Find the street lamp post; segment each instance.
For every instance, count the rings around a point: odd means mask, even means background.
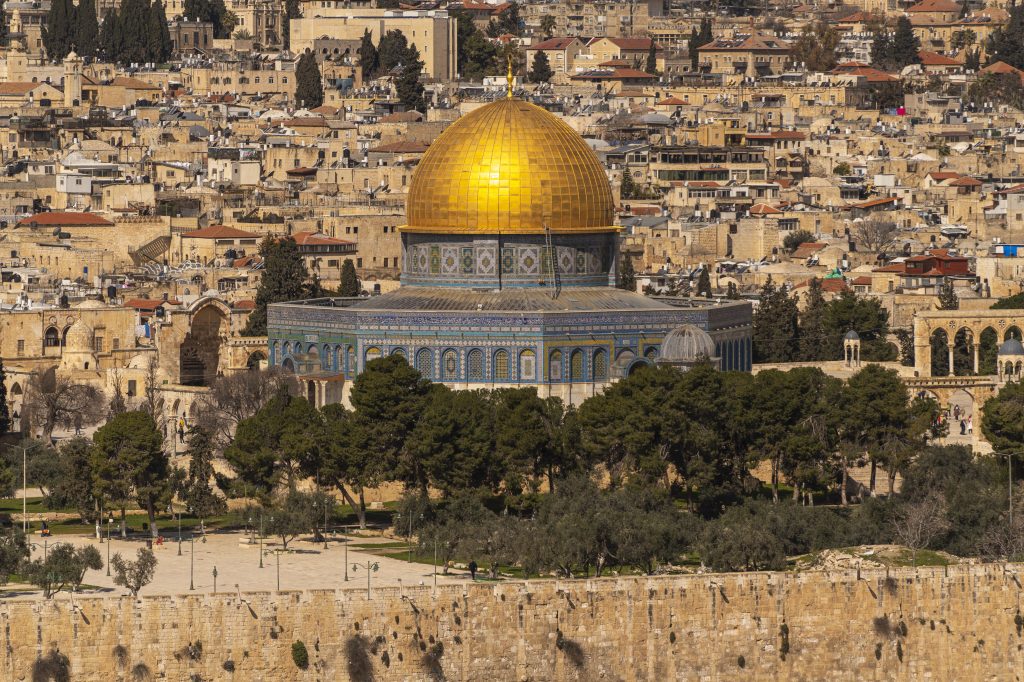
[[[371,599],[371,573],[379,571],[379,563],[367,561],[365,565],[357,563],[352,563],[352,570],[355,572],[362,568],[367,571],[367,599]]]
[[[179,509],[177,512],[177,518],[178,552],[178,556],[182,556],[182,547],[181,524],[181,514]]]
[[[1006,457],[1008,465],[1008,517],[1010,526],[1012,527],[1014,510],[1013,509],[1013,479],[1012,458],[1021,453],[993,453],[999,456]]]
[[[23,504],[23,533],[27,533],[27,451],[25,447],[21,446],[13,446],[21,448],[23,455],[23,486],[22,490]]]
[[[191,551],[190,570],[190,591],[195,589],[194,586],[194,532],[190,534]]]
[[[280,591],[280,558],[281,550],[277,549],[272,550],[266,550],[267,554],[273,553],[276,558],[276,577],[277,591]]]
[[[214,583],[214,587],[213,591],[215,595],[217,591],[217,582],[218,572],[216,566],[214,566],[212,571],[212,575]]]
[[[263,537],[264,533],[263,526],[263,514],[261,509],[260,516],[260,535],[259,539],[260,545],[260,549],[259,553],[260,559],[259,567],[262,568],[264,567],[263,560]]]
[[[348,570],[348,548],[349,540],[346,534],[343,540],[344,540],[344,550],[345,554],[344,559],[344,580],[346,583],[349,579]]]
[[[113,521],[113,517],[112,515],[108,517],[107,532],[107,574],[108,578],[111,575],[110,570],[110,554],[111,536],[111,532]]]

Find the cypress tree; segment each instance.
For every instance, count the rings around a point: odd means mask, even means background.
[[[620,187],[620,198],[623,200],[635,198],[637,191],[636,185],[633,179],[632,174],[628,167],[623,167],[622,176]]]
[[[46,23],[42,30],[42,40],[48,59],[56,61],[62,61],[71,50],[71,43],[74,38],[75,10],[71,0],[53,0],[46,18]]]
[[[646,61],[645,71],[650,74],[657,75],[659,73],[656,67],[657,63],[657,55],[656,57],[657,47],[656,43],[652,39]]]
[[[770,275],[761,290],[758,304],[753,316],[753,347],[755,362],[790,362],[796,356],[798,337],[798,311],[795,300],[791,297],[785,287],[776,287]]]
[[[149,8],[147,20],[148,45],[150,52],[149,57],[151,61],[158,63],[166,62],[171,56],[172,48],[166,14],[162,0],[155,0]]]
[[[372,79],[375,75],[379,67],[379,59],[377,49],[373,42],[371,32],[365,29],[358,52],[359,58],[359,63],[364,81]]]
[[[308,294],[307,282],[309,275],[295,241],[291,236],[279,239],[266,238],[259,247],[264,263],[263,275],[257,289],[254,310],[250,315],[242,332],[242,336],[261,336],[267,334],[267,304],[302,299]]]
[[[1002,61],[1016,68],[1024,68],[1024,5],[1019,4],[1010,8],[1010,19],[1007,25],[996,29],[989,38],[987,51],[989,64]]]
[[[529,73],[529,77],[530,81],[536,83],[549,82],[553,74],[548,57],[544,51],[538,51],[533,61],[532,68]]]
[[[707,298],[712,298],[712,287],[710,279],[709,269],[705,266],[701,271],[698,279],[697,290],[697,295]]]
[[[815,277],[810,280],[804,311],[799,317],[800,344],[799,361],[809,361],[831,359],[823,356],[822,352],[825,347],[824,341],[826,333],[825,323],[826,307],[821,280]]]
[[[119,40],[118,61],[126,64],[147,62],[150,55],[150,49],[148,43],[149,17],[149,0],[123,0],[118,17]]]
[[[95,0],[80,0],[77,12],[77,21],[75,25],[75,50],[81,57],[95,57],[99,49],[99,27],[96,9]]]
[[[352,259],[345,259],[342,265],[339,294],[343,297],[354,297],[360,295],[360,285]]]
[[[300,106],[310,109],[323,105],[324,94],[320,70],[314,54],[307,51],[300,57],[296,69],[296,90],[295,99]]]
[[[940,287],[938,294],[938,310],[959,310],[959,298],[955,291],[952,281],[946,280]]]
[[[120,54],[121,50],[121,32],[119,28],[119,13],[112,9],[107,11],[100,28],[99,41],[99,50],[103,57],[112,62],[120,62],[121,58]]]
[[[398,30],[390,30],[380,39],[377,50],[379,69],[378,73],[388,74],[399,65],[406,62],[409,50],[407,40],[403,33]]]
[[[8,24],[8,18],[5,12],[4,13],[1,6],[0,9],[0,45],[7,45],[8,39],[8,33],[9,29]]]
[[[914,32],[909,18],[901,15],[898,19],[892,41],[892,56],[895,66],[900,69],[911,64],[919,63],[920,42]]]
[[[282,24],[282,46],[287,50],[290,46],[290,20],[301,17],[301,12],[299,0],[286,0],[285,5],[285,11]]]
[[[871,62],[874,67],[884,70],[888,69],[892,62],[892,42],[889,33],[882,29],[873,34],[871,50]]]
[[[424,97],[424,88],[419,79],[424,65],[420,60],[418,51],[413,44],[407,51],[402,63],[402,70],[396,82],[396,87],[398,98],[408,110],[414,110],[426,113],[426,103]]]

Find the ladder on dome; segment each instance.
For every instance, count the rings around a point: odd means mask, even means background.
[[[544,229],[545,231],[546,253],[542,267],[546,266],[547,269],[545,274],[549,273],[553,276],[554,284],[553,299],[557,299],[560,293],[561,287],[560,279],[550,227],[545,223]]]

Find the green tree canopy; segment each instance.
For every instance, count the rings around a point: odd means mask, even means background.
[[[551,68],[546,52],[539,50],[534,58],[531,69],[529,73],[529,78],[532,83],[548,83],[554,74]]]
[[[759,299],[753,318],[753,353],[755,362],[789,362],[795,359],[799,351],[798,340],[798,310],[796,301],[785,286],[776,286],[770,275],[762,288]]]
[[[309,275],[294,238],[290,237],[282,238],[265,238],[261,244],[260,254],[264,262],[263,274],[257,289],[255,307],[242,331],[242,336],[261,336],[267,334],[267,305],[273,303],[299,300],[307,296],[309,289]]]
[[[283,481],[292,490],[303,476],[315,474],[319,455],[321,421],[319,412],[306,400],[282,390],[251,418],[243,420],[238,424],[234,442],[225,449],[224,456],[234,469],[239,479],[262,500],[268,500]]]
[[[122,534],[125,535],[125,510],[128,503],[134,501],[147,512],[152,537],[157,537],[156,513],[166,508],[172,492],[168,459],[162,450],[163,436],[150,415],[142,411],[131,411],[117,415],[97,430],[93,439],[94,444],[91,466],[97,493],[121,510]]]

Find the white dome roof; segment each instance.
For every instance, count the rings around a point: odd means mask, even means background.
[[[693,362],[703,358],[711,359],[715,357],[716,351],[715,343],[708,333],[695,326],[687,324],[676,328],[667,334],[661,345],[659,359],[668,362]]]

